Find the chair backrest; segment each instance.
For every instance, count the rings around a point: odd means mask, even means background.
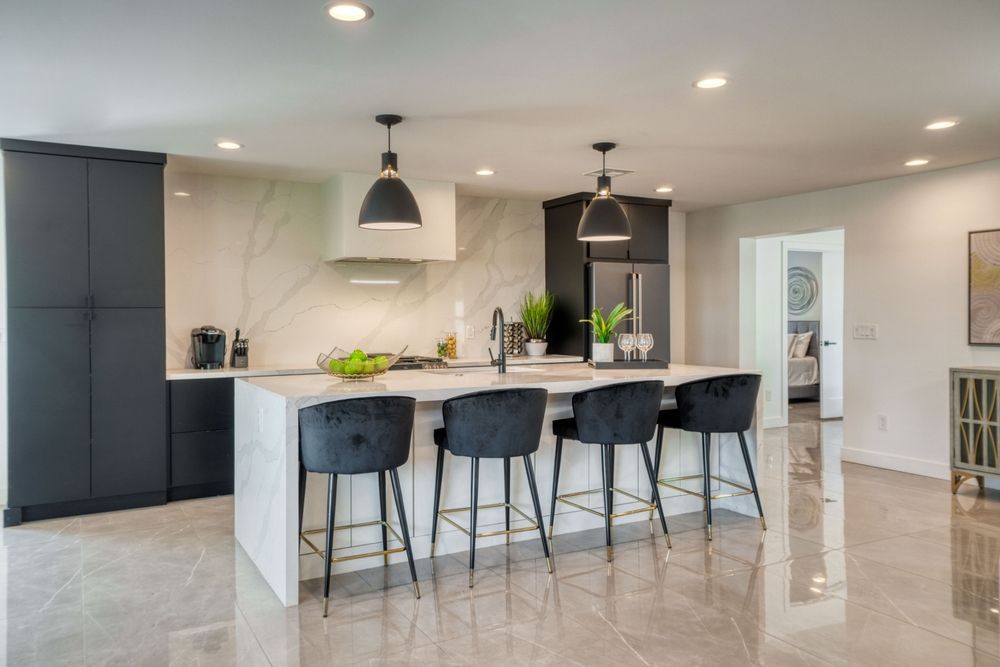
[[[601,387],[577,393],[572,398],[573,410],[580,442],[600,444],[635,444],[649,441],[654,433],[662,399],[664,386],[662,381],[637,381]]]
[[[320,473],[343,474],[358,474],[384,471],[404,465],[409,455],[415,408],[415,398],[395,396],[379,396],[331,401],[299,410],[299,444],[301,462],[307,471]]]
[[[732,433],[745,431],[750,428],[755,411],[761,376],[756,374],[734,374],[689,382],[677,386],[675,393],[681,428],[686,431],[706,433]]]
[[[448,399],[442,406],[449,451],[456,455],[480,458],[504,458],[522,456],[535,452],[539,446],[548,394],[547,390],[535,388],[520,388],[483,391]]]

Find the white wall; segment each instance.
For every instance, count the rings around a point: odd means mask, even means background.
[[[328,351],[334,346],[391,352],[410,344],[409,353],[432,354],[435,340],[444,330],[458,331],[460,356],[486,356],[491,313],[498,304],[512,320],[523,292],[544,288],[544,249],[543,212],[539,202],[458,197],[457,206],[458,261],[411,265],[334,264],[323,261],[320,185],[314,184],[168,172],[165,183],[167,368],[190,366],[190,329],[209,323],[227,330],[230,341],[236,326],[250,339],[250,365],[312,366],[318,353]],[[350,279],[399,279],[399,285],[358,285]],[[475,338],[463,341],[468,325],[475,327]],[[191,197],[173,197],[175,191],[189,192]]]
[[[942,478],[948,475],[949,430],[948,367],[965,364],[1000,365],[1000,349],[967,346],[967,234],[969,230],[1000,227],[1000,160],[783,198],[689,213],[686,228],[686,353],[688,362],[736,366],[740,360],[740,238],[843,227],[845,231],[845,325],[849,332],[854,323],[878,323],[880,340],[862,341],[845,336],[845,390],[844,459]],[[876,429],[879,414],[888,416],[888,431]]]

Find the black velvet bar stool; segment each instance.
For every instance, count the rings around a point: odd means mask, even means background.
[[[572,398],[573,418],[554,420],[552,426],[556,441],[550,522],[550,537],[553,529],[557,501],[604,518],[608,561],[613,559],[611,528],[613,518],[641,512],[658,511],[668,549],[671,542],[658,494],[654,493],[651,501],[614,487],[614,452],[617,445],[639,445],[652,488],[656,489],[656,481],[647,443],[654,435],[664,387],[662,381],[639,381],[601,387],[577,393]],[[557,495],[563,443],[564,438],[601,446],[603,489],[592,489]],[[603,514],[569,499],[601,490],[604,506]],[[614,513],[614,496],[616,492],[642,504],[640,508]]]
[[[301,409],[299,413],[300,472],[299,479],[299,530],[301,539],[325,561],[323,592],[323,617],[327,616],[330,583],[331,563],[339,561],[381,555],[387,563],[389,554],[405,552],[408,560],[415,596],[420,597],[404,503],[397,468],[408,461],[416,400],[407,397],[385,396],[332,401]],[[332,556],[338,476],[375,473],[379,476],[381,517],[379,521],[337,526],[336,529],[382,525],[382,550],[337,558]],[[307,472],[328,474],[327,520],[325,529],[301,531]],[[402,535],[398,534],[387,521],[385,473],[389,475]],[[325,550],[320,550],[306,535],[326,532]],[[403,546],[389,550],[387,532],[391,532]]]
[[[521,532],[539,530],[548,571],[553,572],[531,456],[538,449],[547,400],[547,390],[526,388],[482,391],[450,399],[443,403],[444,428],[434,430],[434,441],[438,445],[432,525],[431,554],[433,558],[439,517],[470,537],[469,572],[469,587],[473,586],[474,578],[476,538],[505,534]],[[471,500],[469,508],[440,509],[440,502],[445,450],[456,456],[469,457],[471,461]],[[505,502],[479,505],[479,459],[502,459],[504,464]],[[510,503],[510,460],[515,457],[522,457],[534,508],[535,520]],[[478,510],[504,507],[506,515],[506,529],[477,534]],[[529,526],[510,529],[510,513],[511,509],[529,522]],[[448,515],[469,510],[470,525],[467,529]]]
[[[675,392],[677,408],[660,411],[659,417],[654,467],[658,475],[661,459],[664,428],[669,428],[702,434],[703,474],[659,479],[659,485],[703,498],[706,515],[707,539],[712,541],[712,518],[711,501],[716,499],[754,494],[762,528],[766,531],[766,523],[744,432],[751,427],[762,376],[755,374],[735,374],[684,383],[677,386]],[[735,433],[738,437],[749,480],[749,487],[734,481],[711,475],[710,460],[711,434]],[[702,492],[693,491],[675,483],[702,477]],[[710,493],[712,480],[737,490],[733,492]]]

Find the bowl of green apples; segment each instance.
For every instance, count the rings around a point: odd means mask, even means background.
[[[317,358],[317,366],[329,375],[339,378],[344,381],[357,381],[370,380],[387,372],[406,351],[406,346],[399,353],[392,355],[382,355],[370,356],[360,348],[349,352],[340,348],[336,348],[327,354],[319,354]]]

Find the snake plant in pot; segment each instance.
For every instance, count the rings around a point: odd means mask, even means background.
[[[633,313],[632,309],[626,307],[624,303],[618,303],[605,318],[600,307],[595,307],[589,319],[580,320],[580,322],[590,324],[594,334],[594,340],[591,357],[594,362],[610,362],[614,360],[614,345],[611,341],[611,337],[616,334],[615,330],[619,324],[627,319]]]
[[[520,304],[520,316],[528,339],[525,344],[525,350],[529,356],[544,356],[547,346],[546,335],[552,319],[554,303],[554,297],[549,291],[544,291],[541,295],[536,297],[533,292],[529,292],[524,295]]]

